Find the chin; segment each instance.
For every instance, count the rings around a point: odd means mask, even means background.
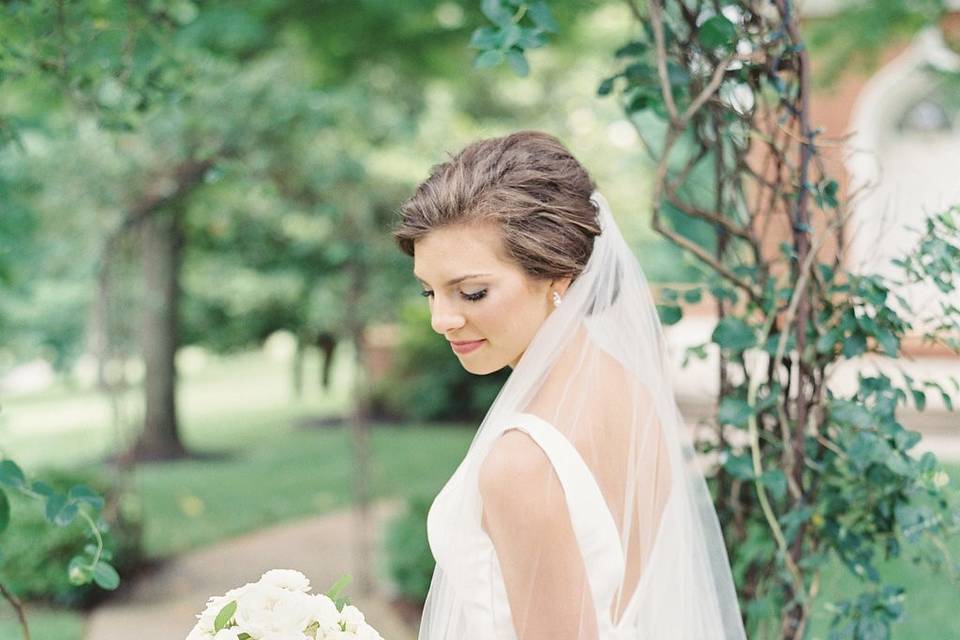
[[[486,375],[494,373],[504,368],[508,364],[507,362],[499,363],[490,362],[472,363],[461,360],[461,363],[465,370],[474,375]]]

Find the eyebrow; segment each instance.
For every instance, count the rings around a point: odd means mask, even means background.
[[[483,273],[478,273],[476,274],[470,274],[462,276],[452,279],[447,282],[445,286],[452,286],[470,278],[489,276],[493,274]],[[426,285],[427,283],[414,273],[415,277],[421,284]]]

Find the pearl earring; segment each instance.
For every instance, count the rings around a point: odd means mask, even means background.
[[[560,306],[561,302],[561,297],[558,292],[553,292],[552,297],[553,295],[553,303],[555,307],[556,307]]]

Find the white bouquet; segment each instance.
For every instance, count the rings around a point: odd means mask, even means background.
[[[332,588],[330,594],[310,594],[310,582],[302,573],[292,570],[272,570],[265,573],[258,582],[245,585],[209,599],[205,611],[197,616],[198,622],[185,640],[383,640],[379,633],[365,622],[364,614],[354,606],[343,603],[340,607],[335,600],[343,579]]]

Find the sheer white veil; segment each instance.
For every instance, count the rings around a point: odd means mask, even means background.
[[[745,638],[729,563],[715,509],[673,395],[663,335],[650,290],[638,262],[622,236],[605,198],[595,190],[592,196],[601,228],[584,271],[575,278],[557,307],[548,315],[489,409],[459,467],[434,501],[428,520],[429,543],[437,561],[421,622],[419,640],[536,639],[560,611],[538,596],[560,588],[581,589],[583,608],[576,624],[563,631],[562,640],[729,640]],[[506,430],[522,427],[551,460],[549,465],[522,465],[516,490],[528,496],[548,496],[562,487],[567,525],[575,537],[577,554],[564,556],[557,536],[549,535],[531,546],[526,528],[533,522],[515,522],[516,540],[528,548],[506,552],[512,536],[502,537],[491,563],[480,483],[482,467]],[[509,609],[497,608],[507,592]]]

